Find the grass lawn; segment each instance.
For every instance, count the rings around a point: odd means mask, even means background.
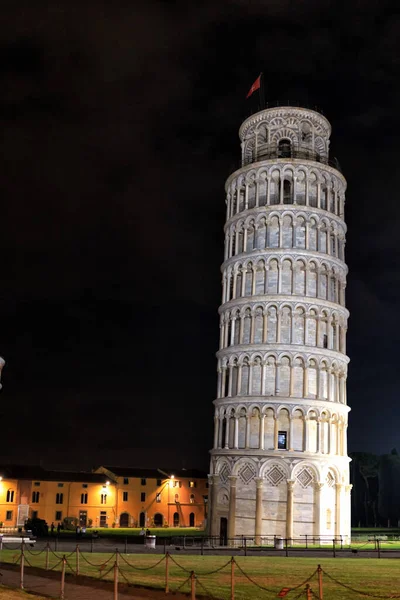
[[[398,561],[387,559],[368,559],[356,558],[344,559],[265,557],[237,557],[235,569],[235,596],[237,600],[251,600],[255,598],[274,597],[282,587],[294,587],[303,582],[316,570],[318,563],[330,575],[341,582],[365,593],[386,596],[395,593],[400,593],[400,567]],[[192,556],[186,555],[172,556],[169,563],[170,591],[176,591],[183,584],[180,591],[189,592],[189,583],[184,584],[192,569],[198,578],[197,587],[197,595],[207,595],[208,590],[215,598],[226,600],[230,597],[231,565],[229,557],[213,556]],[[165,558],[161,555],[121,555],[119,556],[120,580],[147,587],[164,588],[165,582]],[[115,555],[90,553],[80,553],[80,573],[99,578],[112,579]],[[366,596],[351,591],[338,585],[323,574],[325,600],[355,600]],[[33,566],[45,567],[45,552],[26,551],[26,560]],[[20,556],[18,551],[2,550],[1,557],[2,562],[16,562]],[[67,572],[76,570],[76,554],[67,555]],[[50,568],[56,565],[63,555],[50,553]],[[316,574],[310,582],[312,590],[318,597],[318,587]],[[268,588],[269,593],[257,588],[239,569],[259,585]],[[290,593],[289,598],[294,599],[305,586],[303,584],[300,588]],[[61,566],[59,563],[55,570],[60,570]]]
[[[14,590],[1,585],[0,586],[0,600],[48,600],[41,596],[36,595],[32,595],[20,590]]]

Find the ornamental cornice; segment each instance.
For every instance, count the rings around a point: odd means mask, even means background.
[[[277,396],[234,396],[236,397],[217,398],[213,402],[217,412],[220,409],[228,409],[232,408],[236,411],[242,407],[251,410],[256,407],[260,410],[260,414],[265,416],[265,411],[269,408],[274,409],[286,408],[292,416],[295,410],[301,408],[304,412],[306,416],[310,410],[314,410],[320,414],[327,411],[328,413],[337,415],[346,421],[347,416],[351,409],[348,405],[322,399],[300,398]]]
[[[306,451],[286,450],[278,450],[244,449],[220,449],[213,449],[209,452],[215,460],[219,458],[239,460],[238,459],[248,457],[260,461],[260,470],[264,463],[271,459],[278,459],[290,464],[295,458],[300,462],[307,461],[308,464],[313,464],[317,465],[321,468],[328,464],[331,466],[337,466],[342,468],[351,462],[351,457],[329,454],[320,454]],[[296,466],[294,463],[293,468]]]
[[[299,217],[305,217],[307,221],[314,217],[321,219],[323,218],[335,223],[338,226],[342,227],[345,233],[347,233],[347,226],[344,220],[330,211],[325,210],[303,205],[292,204],[290,205],[278,205],[260,206],[245,210],[235,214],[226,221],[224,227],[225,234],[233,224],[241,220],[246,221],[252,218],[256,219],[262,216],[267,218],[267,219],[274,215],[270,213],[282,213],[278,216],[282,217],[287,214],[297,219]]]
[[[326,136],[329,138],[332,130],[330,123],[327,118],[320,113],[314,110],[300,107],[284,106],[280,107],[267,108],[251,115],[251,116],[244,120],[239,129],[239,138],[243,141],[249,128],[258,124],[263,121],[269,124],[272,119],[279,117],[286,121],[289,118],[294,117],[303,120],[309,120],[312,124],[321,128],[324,130]]]
[[[295,309],[299,307],[305,308],[306,312],[314,308],[327,309],[338,313],[348,319],[350,314],[348,310],[341,305],[325,300],[318,298],[304,297],[306,296],[282,295],[275,294],[273,295],[262,295],[246,296],[231,300],[221,305],[218,310],[220,315],[224,314],[226,311],[231,310],[236,307],[240,309],[244,306],[252,308],[261,307],[265,309],[271,304],[280,308],[284,306],[291,305]]]
[[[226,357],[236,356],[239,357],[245,355],[246,357],[250,354],[260,355],[265,355],[264,358],[271,355],[275,355],[279,357],[289,356],[294,358],[300,355],[305,361],[318,357],[321,359],[328,358],[344,365],[346,365],[350,362],[350,358],[346,355],[337,351],[315,346],[297,345],[270,343],[265,344],[245,344],[233,346],[218,350],[216,354],[217,359],[220,360]]]
[[[269,159],[260,160],[244,165],[232,172],[225,181],[225,190],[227,193],[231,183],[235,178],[247,173],[248,171],[260,169],[260,168],[271,165],[271,166],[275,165],[279,167],[286,166],[290,169],[301,167],[306,171],[310,168],[321,173],[322,174],[327,172],[336,177],[341,181],[343,188],[342,192],[345,192],[347,188],[347,181],[341,172],[328,164],[308,159],[292,158],[289,160],[286,158],[267,158]]]
[[[257,262],[260,260],[266,260],[276,259],[280,261],[287,259],[297,260],[302,257],[305,261],[315,260],[319,263],[323,262],[336,267],[347,275],[348,268],[345,262],[336,257],[316,251],[302,249],[286,248],[268,248],[266,249],[256,249],[250,252],[243,252],[229,258],[222,263],[220,269],[222,273],[229,268],[232,264],[239,263]]]

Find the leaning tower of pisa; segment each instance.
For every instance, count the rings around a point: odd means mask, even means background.
[[[348,539],[350,535],[350,506],[349,461],[347,454],[347,428],[349,408],[346,401],[346,380],[347,374],[346,337],[348,312],[345,306],[346,266],[344,259],[346,226],[344,220],[346,182],[337,163],[329,159],[330,124],[322,114],[304,108],[281,107],[262,110],[245,120],[239,130],[242,152],[241,167],[230,175],[226,183],[225,257],[222,265],[223,291],[220,309],[220,345],[218,353],[218,387],[215,411],[214,447],[211,451],[209,525],[211,534],[232,538],[238,535],[254,536],[257,544],[265,536],[281,536],[293,541],[309,534],[331,542],[334,537]]]

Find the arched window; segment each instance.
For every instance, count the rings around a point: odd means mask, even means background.
[[[173,525],[174,527],[178,527],[180,522],[179,513],[177,512],[175,512],[173,516]]]
[[[195,498],[194,494],[191,494],[190,497],[190,504],[194,504]]]
[[[145,525],[145,513],[143,512],[141,512],[139,516],[139,525],[140,527],[144,527]]]
[[[13,502],[14,500],[14,491],[9,489],[7,492],[6,498],[6,502]]]
[[[189,526],[191,527],[195,527],[195,515],[192,511],[189,516]]]
[[[278,157],[291,157],[291,141],[288,139],[281,139],[278,144]]]
[[[283,204],[293,204],[293,197],[292,184],[290,180],[286,179],[284,179],[283,186]]]

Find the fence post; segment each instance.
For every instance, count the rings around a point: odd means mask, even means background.
[[[24,545],[22,542],[21,546],[21,550],[20,567],[20,589],[24,589]]]
[[[127,536],[125,536],[125,554],[127,554]]]
[[[244,548],[245,556],[247,556],[247,538],[244,538]]]
[[[201,542],[201,554],[203,557],[204,553],[204,538],[202,535]]]
[[[165,555],[166,562],[165,569],[165,594],[168,594],[169,592],[169,555],[168,551]]]
[[[80,563],[79,558],[80,560],[79,552],[80,554],[79,545],[80,544],[77,544],[76,549],[76,573],[77,577],[79,575]]]
[[[183,539],[183,548],[185,551],[186,547],[185,545],[186,541],[186,537],[184,534]]]
[[[377,544],[378,558],[381,558],[380,547],[380,541],[381,540],[377,539]]]
[[[91,537],[91,550],[90,550],[92,554],[93,552],[93,537]]]
[[[114,566],[114,600],[118,600],[118,565],[117,561],[115,561]]]
[[[60,594],[60,600],[64,600],[65,586],[65,579],[66,559],[64,554],[62,561],[61,581]]]
[[[191,581],[191,600],[196,600],[196,577],[194,571],[191,571],[190,579]]]
[[[319,594],[319,600],[323,600],[323,589],[322,570],[320,563],[318,566],[317,572],[318,570],[318,576]]]
[[[306,548],[307,550],[308,548],[308,536],[309,535],[305,534]]]
[[[51,544],[47,543],[46,550],[45,568],[47,571],[49,568],[49,559],[50,545]]]
[[[286,537],[285,542],[285,554],[287,558],[288,556],[288,540]]]
[[[231,593],[230,600],[234,600],[235,594],[235,560],[233,556],[231,558]]]
[[[307,583],[306,586],[306,590],[305,588],[306,594],[306,599],[308,600],[312,600],[312,592],[310,586],[311,585]]]
[[[117,547],[116,549],[116,561],[115,561],[117,565],[118,567],[119,565],[119,552]]]
[[[335,559],[336,555],[336,550],[335,543],[335,539],[333,539],[333,556]]]
[[[55,541],[55,552],[57,552],[58,548],[58,536],[56,536]]]
[[[164,554],[166,554],[166,537],[164,537],[164,542],[163,540],[164,546]]]

